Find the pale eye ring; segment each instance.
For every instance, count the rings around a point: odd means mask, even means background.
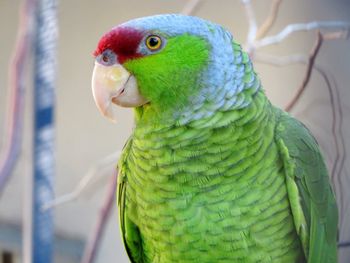
[[[151,51],[155,51],[159,50],[162,46],[162,41],[161,37],[160,37],[156,35],[151,35],[147,37],[145,41],[146,47]]]

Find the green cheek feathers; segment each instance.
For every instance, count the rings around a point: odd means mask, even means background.
[[[141,58],[130,60],[124,64],[125,68],[135,75],[141,94],[152,102],[149,104],[153,111],[158,113],[171,112],[185,106],[190,96],[195,94],[199,89],[201,85],[198,83],[201,72],[205,69],[209,56],[209,46],[205,40],[195,36],[187,35],[182,35],[167,40],[166,46],[158,53]]]

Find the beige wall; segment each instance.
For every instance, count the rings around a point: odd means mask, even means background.
[[[91,95],[90,82],[93,63],[92,52],[100,36],[111,27],[131,18],[161,13],[179,12],[186,1],[167,1],[155,0],[143,1],[131,0],[125,1],[69,0],[61,0],[59,6],[59,19],[60,33],[58,57],[59,61],[59,73],[57,91],[57,162],[56,189],[57,196],[71,191],[91,165],[97,160],[121,148],[130,133],[132,126],[132,112],[127,109],[119,109],[119,121],[115,126],[101,117],[95,106]],[[330,112],[327,91],[319,75],[314,74],[310,87],[293,113],[307,124],[317,137],[328,159],[334,159],[334,144],[331,137]],[[56,209],[55,214],[55,223],[58,230],[69,235],[87,237],[98,215],[100,205],[104,197],[108,178],[104,178],[85,195],[81,199]],[[350,20],[350,1],[342,0],[329,1],[325,0],[285,0],[282,5],[279,18],[272,31],[276,33],[288,23],[330,19]],[[330,69],[336,78],[340,90],[344,112],[344,135],[348,137],[350,125],[348,116],[350,92],[349,86],[350,64],[350,41],[341,41],[325,42],[317,62]],[[23,207],[23,176],[28,173],[30,154],[30,107],[27,106],[24,151],[15,173],[0,200],[0,220],[21,221]],[[14,41],[18,15],[18,0],[0,0],[0,124],[4,123],[7,77],[7,65]],[[282,68],[277,68],[256,63],[256,69],[260,76],[267,93],[275,105],[282,106],[286,104],[303,77],[304,69],[301,65]],[[242,8],[238,1],[222,0],[205,0],[197,15],[224,25],[230,30],[238,41],[244,42],[247,29],[247,25]],[[119,237],[115,211],[108,226],[98,259],[100,263],[119,262],[128,262]],[[315,33],[300,33],[291,37],[280,45],[267,48],[263,52],[279,55],[309,51],[315,38]],[[259,22],[263,21],[268,9],[270,0],[255,0],[255,8]],[[346,229],[347,234],[341,237],[350,239],[349,223]],[[346,147],[350,149],[349,140]],[[347,215],[350,218],[349,209]]]

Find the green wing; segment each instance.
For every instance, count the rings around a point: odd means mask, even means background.
[[[129,140],[124,147],[122,155],[118,165],[119,171],[118,179],[117,196],[118,213],[119,219],[120,231],[122,235],[122,239],[129,258],[132,263],[143,263],[143,257],[142,242],[141,238],[140,233],[137,226],[129,219],[126,210],[126,200],[127,178],[126,174],[127,172],[127,165],[126,160],[129,153],[131,144],[131,140]]]
[[[306,257],[310,263],[332,263],[337,262],[337,235],[338,213],[335,198],[329,182],[328,172],[316,141],[304,125],[283,112],[277,125],[276,134],[276,140],[285,167],[287,188],[296,230],[300,238]]]

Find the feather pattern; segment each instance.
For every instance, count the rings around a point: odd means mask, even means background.
[[[124,214],[131,223],[138,229],[143,249],[131,257],[137,262],[234,262],[301,262],[303,255],[299,238],[295,229],[288,197],[282,161],[274,137],[275,118],[270,105],[261,91],[253,96],[251,106],[243,109],[219,112],[203,120],[193,121],[187,125],[163,127],[157,131],[136,127],[127,152],[127,157],[121,165],[126,180],[125,187],[118,191],[125,191]],[[128,238],[129,234],[125,228],[126,246],[133,247],[133,240]],[[141,257],[143,261],[135,260]]]

